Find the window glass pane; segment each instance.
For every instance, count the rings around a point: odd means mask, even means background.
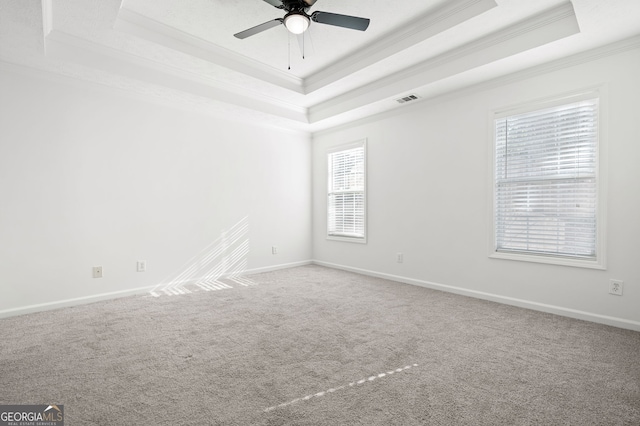
[[[364,144],[358,146],[334,152],[328,154],[329,177],[328,186],[328,235],[363,239],[365,235],[365,167]]]
[[[497,250],[594,259],[596,255],[597,193],[596,171],[597,166],[598,118],[598,100],[594,99],[542,110],[496,119],[495,138],[495,234]]]

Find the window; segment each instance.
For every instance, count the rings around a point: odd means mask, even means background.
[[[494,124],[495,161],[494,167],[494,244],[492,257],[496,257],[599,268],[603,268],[599,231],[598,156],[599,134],[599,99],[585,97],[579,100],[513,115],[497,115]]]
[[[366,243],[366,223],[365,219],[366,205],[366,181],[365,140],[355,143],[338,147],[328,153],[328,216],[327,220],[328,226],[328,238],[339,240]]]

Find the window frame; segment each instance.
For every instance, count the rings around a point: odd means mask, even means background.
[[[489,242],[488,246],[489,257],[493,259],[502,259],[564,266],[606,270],[606,262],[606,182],[606,140],[607,128],[606,113],[608,106],[608,100],[606,94],[606,87],[601,86],[555,97],[532,101],[491,111],[489,119],[489,169],[488,178],[490,186],[488,203],[490,220],[488,228]],[[598,109],[598,135],[596,145],[596,164],[595,168],[596,190],[596,241],[595,245],[596,255],[594,259],[584,259],[558,255],[549,255],[537,253],[497,251],[496,214],[496,197],[497,193],[496,176],[496,121],[506,117],[574,103],[590,99],[597,99],[599,104]]]
[[[367,179],[367,138],[348,143],[334,146],[326,150],[326,165],[327,169],[326,182],[326,240],[349,242],[353,243],[366,244],[368,235],[367,224],[367,190],[368,186]],[[361,237],[342,235],[332,235],[330,232],[330,204],[329,199],[331,195],[330,187],[331,183],[331,167],[330,162],[331,154],[355,148],[363,148],[363,163],[364,183],[363,194],[363,236]]]

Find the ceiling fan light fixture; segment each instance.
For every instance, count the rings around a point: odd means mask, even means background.
[[[289,31],[294,34],[301,34],[305,32],[308,28],[310,24],[310,19],[306,16],[302,14],[298,13],[291,13],[284,18],[284,24]]]

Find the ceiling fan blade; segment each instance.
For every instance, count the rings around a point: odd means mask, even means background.
[[[369,27],[370,19],[332,13],[317,11],[311,15],[311,19],[315,22],[341,27],[357,30],[364,31]]]
[[[283,4],[281,0],[263,0],[266,2],[277,8],[281,8],[280,9],[284,8]]]
[[[244,39],[264,31],[271,28],[281,25],[284,21],[281,19],[274,19],[276,20],[269,21],[251,28],[240,32],[233,35],[237,38]]]
[[[314,5],[317,0],[304,0],[305,3],[310,7]]]

